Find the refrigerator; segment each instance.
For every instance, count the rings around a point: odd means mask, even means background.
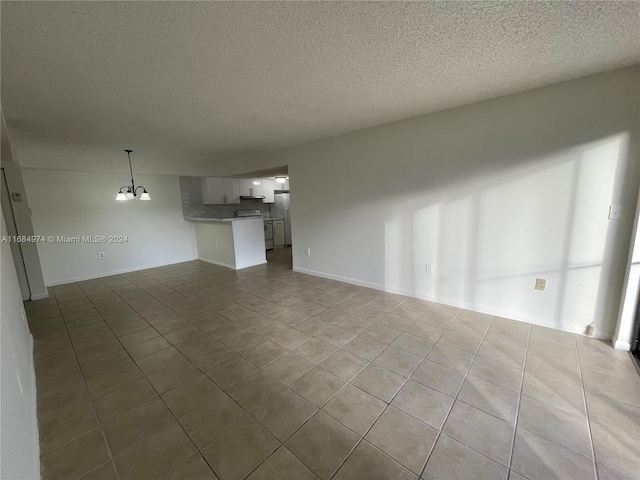
[[[271,207],[271,218],[280,218],[284,219],[285,239],[285,246],[291,246],[291,232],[290,209],[290,193],[275,193],[275,200]]]

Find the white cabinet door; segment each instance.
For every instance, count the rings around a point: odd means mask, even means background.
[[[262,196],[262,183],[261,179],[239,179],[240,195],[243,196]]]
[[[262,179],[262,191],[264,196],[263,203],[274,203],[275,197],[274,191],[280,189],[280,184],[274,180],[270,179]]]
[[[225,203],[230,204],[240,204],[240,194],[239,183],[237,178],[223,178],[224,190],[224,196]]]
[[[217,177],[202,177],[201,180],[202,202],[204,205],[211,204],[223,204],[225,192],[223,178]]]

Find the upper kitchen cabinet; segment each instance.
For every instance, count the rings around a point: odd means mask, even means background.
[[[240,195],[238,179],[233,178],[211,177],[204,177],[201,179],[202,201],[203,204],[240,204]]]
[[[262,179],[257,179],[238,179],[239,181],[240,197],[259,197],[263,196]]]
[[[274,191],[282,189],[281,185],[273,179],[262,179],[262,191],[264,196],[263,203],[275,203],[275,196]]]

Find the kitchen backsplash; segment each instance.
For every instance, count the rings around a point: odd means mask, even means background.
[[[235,212],[239,210],[254,210],[259,209],[263,213],[269,213],[269,204],[263,204],[261,200],[246,199],[242,199],[240,204],[220,205],[202,205],[201,181],[201,177],[180,177],[180,184],[183,212],[184,218],[224,218],[235,217]]]

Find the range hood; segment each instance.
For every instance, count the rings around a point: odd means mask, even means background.
[[[250,195],[248,196],[242,195],[241,194],[240,199],[265,199],[266,197],[262,195],[256,195],[252,196]]]

